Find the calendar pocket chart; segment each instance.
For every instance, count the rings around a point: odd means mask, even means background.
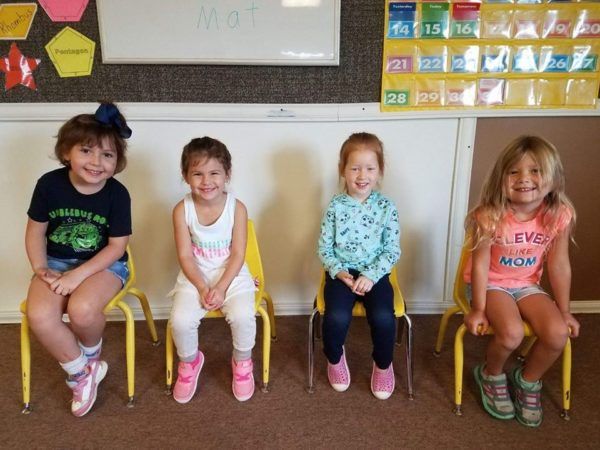
[[[600,75],[598,56],[600,52],[600,1],[503,0],[422,0],[418,1],[386,0],[381,97],[381,111],[482,108],[593,108],[597,106]]]

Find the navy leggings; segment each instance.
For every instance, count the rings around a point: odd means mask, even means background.
[[[323,336],[324,352],[331,365],[339,362],[343,352],[342,347],[345,341],[352,317],[352,311],[355,301],[362,301],[365,307],[367,320],[370,326],[373,348],[372,357],[379,369],[387,369],[392,362],[395,339],[395,326],[396,322],[393,303],[393,289],[389,281],[389,275],[385,275],[372,287],[371,291],[362,296],[356,295],[340,279],[332,279],[327,273],[324,290],[325,310],[323,321]],[[360,274],[356,271],[349,270],[355,278]]]

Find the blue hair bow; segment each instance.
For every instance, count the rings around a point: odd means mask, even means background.
[[[127,125],[123,117],[116,106],[111,103],[102,103],[95,112],[95,120],[103,124],[115,128],[120,136],[125,139],[128,139],[132,134],[132,130]]]

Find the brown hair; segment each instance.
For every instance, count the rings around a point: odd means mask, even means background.
[[[350,135],[342,145],[340,152],[338,167],[339,176],[342,177],[350,155],[353,151],[360,150],[360,147],[366,147],[375,153],[377,158],[380,171],[383,176],[385,166],[383,150],[383,144],[376,135],[365,132],[359,132]]]
[[[193,162],[201,158],[213,158],[219,161],[222,165],[225,171],[225,175],[229,177],[231,173],[231,155],[225,145],[218,140],[210,137],[204,136],[205,137],[192,139],[188,144],[184,146],[181,158],[181,172],[185,179],[190,166]]]
[[[574,207],[565,193],[565,182],[564,171],[559,154],[555,146],[544,138],[537,136],[522,135],[518,137],[509,143],[499,156],[487,177],[482,188],[479,204],[468,213],[465,223],[465,228],[474,248],[485,239],[491,239],[503,231],[499,228],[508,208],[508,194],[505,190],[505,180],[510,169],[526,155],[530,155],[533,160],[539,165],[542,182],[549,187],[549,192],[544,200],[544,227],[549,230],[555,228],[565,206],[572,213],[570,228],[571,233],[575,223],[576,217]]]
[[[75,145],[88,145],[92,146],[99,145],[105,138],[111,143],[117,155],[117,161],[115,173],[121,172],[126,166],[127,162],[126,155],[127,143],[119,134],[118,130],[112,126],[103,124],[97,121],[93,114],[82,114],[73,117],[63,124],[59,130],[55,147],[55,156],[62,164],[68,167],[69,163],[66,156]],[[125,118],[121,119],[125,124]]]

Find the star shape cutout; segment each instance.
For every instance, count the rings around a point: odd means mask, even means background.
[[[0,70],[6,74],[5,85],[5,90],[7,91],[19,84],[21,84],[33,90],[36,90],[36,84],[34,79],[32,73],[38,66],[41,60],[34,58],[29,58],[25,57],[15,43],[12,43],[7,57],[0,57]]]

